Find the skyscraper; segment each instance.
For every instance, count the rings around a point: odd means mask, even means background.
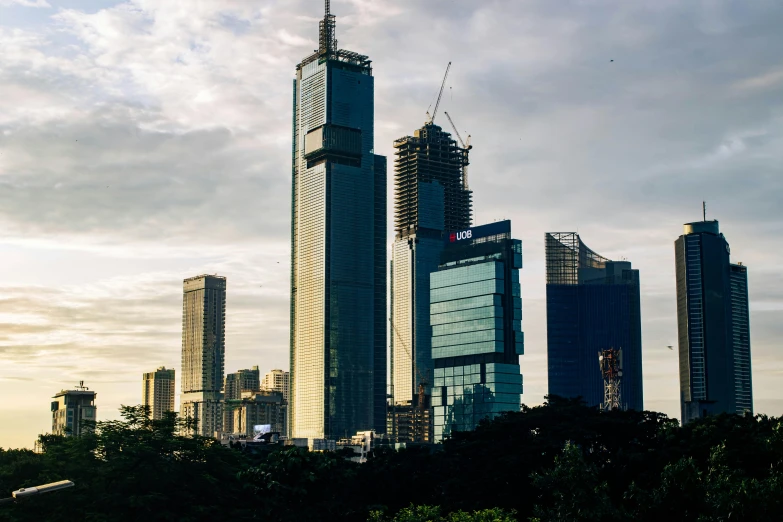
[[[374,81],[369,57],[336,47],[335,18],[330,12],[327,0],[325,17],[320,23],[319,49],[297,65],[294,83],[294,105],[292,187],[292,220],[290,368],[291,373],[290,424],[292,437],[337,439],[368,429],[385,430],[386,380],[386,159],[373,153],[374,133]]]
[[[468,164],[468,149],[461,148],[451,135],[429,121],[412,135],[395,140],[395,239],[392,249],[391,349],[393,397],[395,409],[405,412],[407,407],[416,407],[419,399],[419,387],[428,390],[433,381],[432,332],[430,325],[430,273],[437,271],[444,246],[444,232],[470,228],[472,217],[472,195],[465,178],[465,169]],[[412,441],[423,441],[421,433],[410,429],[408,438]],[[394,437],[402,441],[408,441],[401,431]]]
[[[54,396],[55,400],[51,402],[52,422],[52,434],[77,437],[88,431],[93,431],[90,424],[85,425],[84,421],[94,423],[97,419],[97,413],[95,403],[96,393],[83,385],[83,381],[73,390],[63,390]]]
[[[684,234],[675,241],[681,406],[682,422],[686,423],[694,419],[723,412],[740,413],[753,411],[747,279],[747,267],[741,264],[730,264],[730,246],[719,230],[719,222],[714,220],[684,224]]]
[[[234,373],[227,374],[225,379],[224,394],[224,400],[239,400],[242,396],[242,392],[247,391],[258,391],[261,387],[259,366],[253,366],[252,369],[241,369]]]
[[[194,434],[211,437],[222,428],[223,396],[222,391],[224,376],[226,281],[224,277],[203,275],[183,280],[183,321],[181,387],[181,416],[194,420]]]
[[[524,339],[521,327],[521,300],[519,271],[522,267],[522,242],[511,238],[510,221],[503,221],[452,233],[448,236],[437,272],[432,273],[430,279],[431,294],[432,356],[434,363],[434,385],[432,390],[434,441],[438,442],[457,431],[474,430],[481,419],[494,417],[505,411],[519,411],[522,387],[519,358],[524,352]]]
[[[548,387],[550,394],[566,397],[583,397],[589,406],[600,406],[604,398],[603,380],[599,364],[599,352],[612,348],[622,350],[622,363],[623,375],[620,387],[620,400],[622,408],[643,410],[642,354],[639,274],[628,261],[612,261],[594,252],[584,244],[577,233],[549,233],[545,235],[547,281],[546,291],[547,317]]]
[[[165,412],[174,411],[175,403],[175,370],[163,367],[159,367],[156,371],[143,374],[142,396],[142,404],[149,408],[150,419],[159,420],[163,418]]]

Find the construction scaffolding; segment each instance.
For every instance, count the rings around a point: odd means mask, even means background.
[[[621,393],[622,367],[622,350],[611,348],[598,353],[598,358],[604,385],[604,400],[600,408],[605,411],[617,409],[623,409]]]
[[[432,123],[426,123],[423,127],[415,131],[413,136],[406,136],[395,141],[395,229],[400,235],[419,226],[419,183],[437,181],[444,189],[444,226],[447,231],[460,230],[470,228],[472,220],[472,193],[467,187],[465,176],[465,169],[469,164],[469,149],[461,147],[452,137],[439,126]]]
[[[574,285],[579,284],[579,268],[591,268],[604,269],[606,263],[610,260],[594,252],[583,243],[577,233],[569,232],[545,233],[546,265],[547,284]]]

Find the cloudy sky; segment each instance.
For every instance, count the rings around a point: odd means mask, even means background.
[[[81,380],[97,392],[100,419],[116,418],[119,405],[140,403],[142,373],[163,365],[180,369],[181,279],[206,272],[228,277],[226,369],[231,371],[257,364],[264,370],[288,367],[288,287],[291,103],[294,66],[316,47],[320,0],[0,0],[0,447],[31,447],[37,434],[50,430],[49,397]],[[509,217],[524,246],[523,301],[526,339],[524,403],[539,404],[547,390],[543,244],[545,231],[578,231],[590,247],[608,258],[627,258],[641,271],[645,406],[678,417],[678,382],[676,332],[673,243],[685,222],[700,219],[702,199],[731,244],[733,260],[749,265],[754,392],[757,412],[783,415],[783,240],[783,31],[783,4],[778,0],[730,1],[620,0],[334,0],[339,45],[372,57],[376,82],[376,153],[393,156],[392,141],[420,127],[449,60],[453,63],[442,105],[473,140],[471,174],[476,224]]]

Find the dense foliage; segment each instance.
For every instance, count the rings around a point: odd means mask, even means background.
[[[214,440],[179,436],[180,424],[173,416],[161,421],[149,421],[141,408],[123,408],[123,421],[99,422],[94,433],[80,438],[42,437],[44,454],[23,450],[0,450],[0,497],[8,496],[13,489],[64,479],[74,480],[76,487],[16,503],[0,505],[0,520],[33,521],[215,520],[424,522],[591,521],[726,520],[783,521],[783,418],[720,415],[679,427],[677,422],[655,412],[600,412],[577,401],[551,397],[546,405],[504,415],[470,433],[460,433],[436,448],[379,449],[366,464],[355,464],[334,453],[312,453],[292,448],[257,455],[222,446]]]

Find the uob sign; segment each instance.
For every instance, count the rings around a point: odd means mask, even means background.
[[[463,230],[465,231],[453,232],[449,236],[450,242],[461,241],[459,240],[470,239],[472,236],[472,230]]]

